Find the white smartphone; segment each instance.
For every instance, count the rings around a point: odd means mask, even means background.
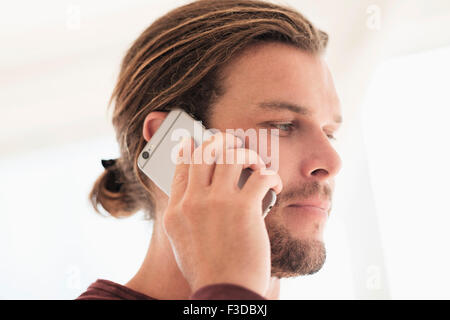
[[[176,157],[179,149],[180,141],[183,136],[192,137],[196,147],[200,145],[210,137],[214,132],[205,128],[200,121],[195,120],[193,117],[183,110],[178,108],[169,112],[169,113],[160,126],[145,146],[141,152],[138,159],[138,167],[163,191],[169,196],[176,165]],[[262,212],[264,218],[269,212],[276,201],[276,194],[271,188],[265,196],[262,203]],[[251,168],[247,168],[242,171],[238,184],[241,189],[252,172]]]

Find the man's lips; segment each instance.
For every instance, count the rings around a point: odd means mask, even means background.
[[[293,203],[287,206],[290,207],[303,207],[307,208],[308,207],[317,208],[322,210],[326,212],[328,212],[330,208],[330,202],[328,201],[314,200],[310,199],[312,200],[306,200]]]
[[[329,201],[311,200],[306,200],[297,202],[289,204],[288,207],[316,207],[323,210],[328,211],[330,208],[330,203]]]

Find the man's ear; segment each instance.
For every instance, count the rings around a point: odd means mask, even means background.
[[[143,135],[144,139],[148,142],[159,127],[168,114],[168,112],[167,112],[154,111],[149,113],[146,117],[144,121],[143,130]]]

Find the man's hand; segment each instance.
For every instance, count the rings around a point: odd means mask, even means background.
[[[181,149],[184,153],[183,158],[190,159],[189,163],[178,162],[172,183],[170,199],[163,217],[163,226],[170,241],[178,266],[191,287],[192,292],[206,285],[217,283],[231,283],[247,287],[263,296],[270,285],[271,266],[269,238],[262,215],[262,200],[271,187],[278,195],[283,187],[278,173],[267,170],[263,161],[255,151],[241,148],[242,140],[230,134],[219,132],[194,150],[192,139],[185,141]],[[254,171],[241,190],[237,185],[242,170],[249,167]],[[228,164],[226,154],[231,152],[245,160],[245,164],[235,162]],[[220,155],[224,160],[220,163],[214,162]],[[207,154],[213,156],[208,161]]]

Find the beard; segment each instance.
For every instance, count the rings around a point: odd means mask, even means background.
[[[295,239],[284,226],[276,222],[268,228],[271,250],[271,276],[279,278],[297,277],[303,275],[311,275],[319,271],[325,263],[326,257],[326,251],[324,243],[320,240],[308,239]]]
[[[324,265],[326,258],[326,251],[324,242],[316,239],[300,238],[294,237],[285,226],[281,217],[281,211],[285,204],[292,202],[296,199],[306,199],[311,197],[320,195],[321,198],[331,200],[332,189],[327,185],[321,186],[319,182],[314,181],[312,182],[303,184],[299,189],[287,189],[279,194],[276,202],[269,215],[266,219],[266,225],[270,242],[271,252],[271,276],[279,278],[297,277],[303,275],[311,275],[319,271]]]

